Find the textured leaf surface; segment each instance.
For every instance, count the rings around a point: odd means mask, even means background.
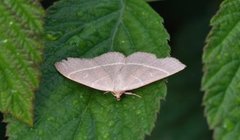
[[[125,96],[119,102],[110,94],[103,94],[103,92],[92,89],[76,83],[65,78],[57,72],[54,67],[54,63],[68,57],[93,57],[109,51],[119,51],[127,55],[137,51],[143,51],[155,53],[159,57],[165,57],[169,55],[169,48],[167,44],[168,36],[162,25],[162,20],[143,0],[90,0],[61,0],[49,9],[46,19],[46,28],[48,41],[45,50],[45,61],[42,67],[43,75],[43,80],[39,92],[37,93],[36,106],[36,116],[34,128],[29,128],[13,119],[7,118],[8,122],[8,135],[11,140],[15,139],[24,140],[40,139],[61,140],[85,140],[97,139],[102,140],[138,140],[143,139],[145,134],[149,134],[153,127],[160,104],[160,99],[165,97],[166,89],[164,82],[158,82],[134,91],[133,92],[142,96],[142,98],[138,98],[134,96]]]
[[[202,87],[205,92],[204,102],[205,108],[205,112],[211,129],[214,129],[214,136],[216,140],[240,140],[240,108],[240,43],[240,4],[240,0],[225,0],[221,5],[220,9],[215,17],[212,19],[211,24],[213,27],[211,31],[207,40],[207,45],[204,51],[203,61],[205,65],[205,73],[203,78]]]
[[[41,60],[41,50],[42,46],[40,41],[39,36],[42,31],[41,16],[43,16],[43,12],[37,3],[30,2],[26,0],[1,0],[0,3],[0,110],[6,113],[10,113],[17,118],[31,125],[32,125],[33,121],[33,106],[34,92],[39,84],[39,71],[38,66]]]

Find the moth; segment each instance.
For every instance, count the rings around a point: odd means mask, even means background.
[[[122,53],[116,52],[109,52],[91,59],[81,58],[68,58],[59,62],[55,63],[56,69],[64,76],[74,81],[92,88],[103,91],[112,93],[116,98],[118,100],[120,100],[123,94],[139,96],[138,95],[130,92],[131,90],[136,89],[149,84],[167,77],[176,73],[187,67],[175,58],[171,57],[161,58],[157,58],[154,54],[143,52],[137,52],[130,55],[126,57]]]

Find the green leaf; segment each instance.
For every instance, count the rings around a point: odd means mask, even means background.
[[[220,9],[215,17],[212,19],[211,24],[213,27],[208,37],[207,41],[207,45],[204,51],[203,60],[205,67],[204,72],[204,76],[202,82],[202,87],[205,92],[204,102],[205,108],[205,112],[211,129],[214,129],[214,136],[216,140],[240,140],[240,108],[239,110],[240,104],[240,38],[240,0],[225,0],[221,5]]]
[[[9,113],[11,114],[20,120],[31,125],[33,124],[33,105],[34,93],[37,88],[39,84],[39,78],[40,72],[38,66],[41,61],[41,50],[42,46],[41,42],[40,35],[43,29],[41,21],[41,17],[43,16],[43,12],[38,3],[34,2],[30,2],[26,0],[1,0],[0,3],[0,110],[5,113]]]
[[[142,0],[120,0],[116,1],[110,0],[62,0],[54,4],[49,10],[46,19],[46,25],[47,39],[45,51],[45,61],[42,66],[43,78],[36,100],[36,117],[34,127],[30,128],[19,122],[9,117],[5,118],[9,123],[7,134],[11,140],[16,139],[23,140],[41,139],[60,140],[85,139],[89,140],[93,139],[106,140],[139,140],[144,139],[145,135],[150,133],[153,127],[160,104],[160,99],[164,98],[166,93],[166,87],[164,82],[158,82],[133,91],[131,91],[143,97],[139,98],[134,96],[124,96],[121,101],[117,101],[111,94],[103,94],[103,92],[92,89],[74,82],[65,78],[57,72],[54,67],[54,63],[68,57],[93,57],[109,51],[118,51],[128,55],[137,51],[142,51],[154,53],[159,57],[165,57],[169,55],[169,48],[167,44],[168,36],[162,24],[162,19]]]

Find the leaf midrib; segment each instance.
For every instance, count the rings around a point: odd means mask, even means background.
[[[113,51],[114,41],[120,25],[122,23],[122,19],[125,8],[125,4],[124,0],[120,0],[120,4],[119,4],[121,8],[120,9],[119,13],[119,17],[113,30],[111,34],[112,38],[111,36],[111,42],[110,51]]]
[[[225,46],[221,46],[230,35],[231,38],[231,34],[235,31],[237,30],[233,30],[240,24],[240,20],[236,22],[235,23],[232,27],[223,37],[220,42],[217,43],[212,51],[208,52],[209,55],[204,54],[206,55],[203,57],[206,64],[208,61],[208,63],[213,62],[210,60],[216,60],[214,59],[209,58],[211,57],[211,53],[212,54],[218,50],[220,51],[218,52],[222,52],[222,48]],[[214,26],[214,24],[210,24],[213,26]],[[209,42],[208,43],[209,45]]]
[[[225,106],[225,104],[223,104],[226,98],[225,98],[228,93],[228,91],[233,82],[236,77],[236,76],[240,70],[240,65],[239,65],[236,71],[235,73],[234,71],[234,74],[231,79],[231,80],[226,87],[226,88],[223,92],[224,94],[221,101],[220,100],[220,104],[217,108],[217,110],[216,114],[221,114],[224,112],[221,112],[221,108],[224,108],[221,106]],[[225,113],[227,112],[223,113],[226,115]],[[225,117],[224,115],[223,117]],[[220,124],[219,126],[221,126]]]

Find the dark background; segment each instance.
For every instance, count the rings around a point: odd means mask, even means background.
[[[187,67],[185,70],[173,76],[168,79],[168,93],[166,98],[167,99],[161,102],[161,109],[154,129],[150,136],[146,136],[146,140],[212,140],[212,131],[209,130],[205,119],[201,102],[203,94],[200,89],[202,70],[201,57],[206,37],[210,29],[209,23],[211,18],[216,12],[220,4],[220,0],[160,0],[162,1],[150,2],[150,4],[154,10],[162,16],[164,20],[164,25],[171,37],[169,43],[171,47],[171,55],[181,60]],[[0,123],[0,140],[6,139],[5,134],[6,123]],[[50,6],[53,2],[53,0],[42,0],[42,5],[46,8]],[[2,115],[1,113],[0,118],[2,120]]]

